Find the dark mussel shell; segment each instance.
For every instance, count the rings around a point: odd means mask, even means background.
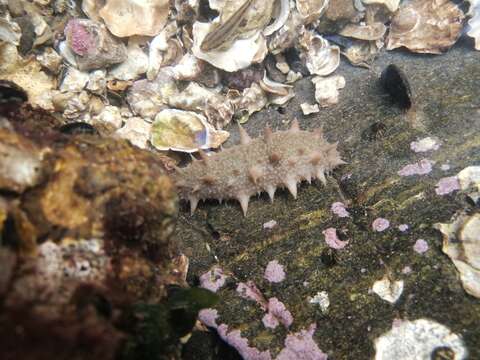
[[[385,92],[389,94],[392,100],[402,108],[402,109],[407,110],[411,108],[413,104],[413,94],[409,83],[407,78],[405,74],[399,67],[394,64],[391,64],[386,67],[382,73],[380,78],[380,82]]]
[[[73,123],[68,123],[61,126],[58,130],[63,133],[65,134],[72,135],[97,135],[99,134],[96,128],[91,125],[87,123],[83,122],[71,122]]]

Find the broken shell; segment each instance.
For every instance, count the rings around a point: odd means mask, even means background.
[[[362,0],[363,3],[368,5],[372,4],[376,4],[383,5],[391,12],[393,13],[394,12],[398,9],[400,2],[400,0]]]
[[[163,64],[164,60],[164,55],[169,48],[169,39],[175,35],[177,31],[176,23],[171,22],[152,40],[150,44],[147,75],[147,79],[153,80],[158,73],[160,68]]]
[[[120,112],[119,107],[109,105],[104,107],[102,111],[96,116],[92,117],[92,125],[100,125],[104,127],[108,130],[116,130],[121,127],[123,123],[123,119]]]
[[[382,73],[380,78],[380,82],[385,91],[389,94],[392,100],[396,103],[403,109],[408,109],[412,106],[413,102],[413,97],[410,85],[406,76],[403,71],[394,64],[390,64]]]
[[[326,10],[328,8],[330,0],[296,0],[296,6],[299,13],[304,19],[305,25],[315,21],[319,19]]]
[[[251,87],[244,89],[242,93],[235,90],[230,90],[227,95],[231,102],[235,106],[236,112],[240,114],[245,113],[244,118],[240,120],[240,123],[244,123],[248,120],[249,116],[255,112],[259,111],[263,108],[268,104],[268,100],[266,94],[262,89],[257,83],[253,83]]]
[[[22,35],[22,32],[18,24],[10,19],[10,16],[5,18],[0,18],[0,40],[17,46],[20,44],[20,39]]]
[[[49,47],[46,47],[43,52],[36,57],[37,61],[45,68],[51,72],[57,75],[60,70],[60,67],[62,63],[62,58],[53,48]]]
[[[171,150],[191,153],[201,149],[216,148],[226,141],[229,136],[229,132],[214,129],[212,125],[208,124],[205,118],[201,115],[191,112],[172,109],[166,109],[158,113],[152,125],[150,140],[153,146],[159,150]]]
[[[119,137],[127,140],[134,145],[143,149],[147,149],[152,125],[141,118],[137,117],[132,117],[127,119],[126,120],[124,126],[117,130],[115,134]]]
[[[410,360],[429,360],[434,358],[433,355],[434,351],[439,348],[448,348],[453,351],[455,360],[462,360],[467,358],[468,352],[462,339],[459,335],[452,333],[450,329],[443,325],[428,319],[419,319],[412,321],[402,321],[393,326],[391,330],[382,335],[374,341],[376,350],[375,360],[390,360],[395,359]]]
[[[325,39],[320,36],[315,34],[312,32],[306,32],[300,41],[306,52],[306,65],[310,73],[321,76],[325,76],[329,75],[335,71],[339,65],[340,61],[340,49],[338,46],[332,45]]]
[[[260,82],[260,87],[265,91],[268,93],[276,95],[283,97],[291,95],[292,97],[293,95],[293,86],[291,85],[287,85],[277,82],[271,80],[265,75],[261,81]]]
[[[339,91],[337,90],[344,88],[346,83],[344,77],[337,75],[326,77],[327,78],[319,77],[315,77],[311,80],[315,85],[315,98],[318,103],[321,107],[328,107],[337,103],[338,103]]]
[[[309,115],[313,113],[318,113],[320,110],[318,104],[313,104],[303,103],[300,105],[304,115]]]
[[[147,1],[129,0],[107,0],[104,7],[101,8],[99,12],[100,17],[104,20],[109,30],[115,35],[119,37],[126,37],[136,35],[154,36],[158,34],[165,25],[169,14],[169,0],[151,0]]]
[[[202,51],[200,47],[205,37],[210,31],[212,25],[208,23],[195,22],[193,26],[194,42],[192,50],[193,54],[198,58],[206,61],[216,67],[229,72],[233,72],[247,67],[255,61],[262,61],[263,59],[261,55],[266,47],[266,41],[260,31],[247,38],[235,40],[228,49],[217,49],[206,52]]]
[[[63,92],[80,92],[84,89],[86,85],[89,80],[89,73],[80,71],[70,66],[67,71],[61,84],[59,89]]]
[[[289,16],[283,27],[270,36],[268,46],[270,52],[274,55],[281,53],[287,49],[292,47],[297,39],[298,38],[298,34],[304,31],[303,19],[298,11],[291,11]]]
[[[480,166],[469,166],[458,173],[457,177],[458,177],[461,189],[466,190],[472,189],[480,192]]]
[[[105,93],[106,89],[107,82],[106,81],[106,70],[101,69],[103,70],[98,70],[92,71],[89,75],[89,79],[87,84],[86,89],[92,93],[100,95],[102,95]]]
[[[452,223],[446,224],[438,223],[433,226],[443,234],[443,242],[442,251],[450,257],[460,274],[460,278],[463,286],[466,292],[473,296],[480,298],[480,214],[479,213],[469,216],[465,214],[460,214],[453,219]]]
[[[476,50],[480,50],[480,2],[473,0],[471,0],[472,15],[472,17],[469,21],[468,24],[469,28],[467,32],[468,36],[473,38],[475,42],[475,48]]]
[[[289,0],[279,0],[275,2],[274,12],[273,16],[275,20],[264,29],[263,33],[265,36],[269,36],[278,30],[284,25],[288,18],[290,13],[290,7]]]
[[[392,19],[390,31],[387,43],[387,50],[391,50],[403,46],[414,52],[425,53],[439,54],[447,50],[454,44],[461,34],[465,16],[461,9],[455,4],[448,0],[415,0],[402,3],[398,11]]]
[[[382,39],[386,32],[387,28],[383,23],[377,22],[379,23],[368,24],[370,25],[364,24],[349,24],[344,27],[339,33],[340,35],[357,39],[362,40],[369,40],[369,41]]]
[[[114,38],[110,35],[103,24],[86,19],[71,19],[67,24],[64,31],[68,45],[74,56],[77,65],[80,70],[87,70],[96,69],[123,62],[127,58],[127,54],[125,45]]]
[[[149,60],[148,55],[144,52],[140,46],[142,42],[139,38],[131,37],[128,42],[127,51],[127,60],[109,70],[109,78],[112,77],[118,80],[122,80],[124,81],[137,79],[142,74],[146,73],[149,65]]]
[[[382,279],[375,282],[372,287],[372,291],[375,293],[383,300],[393,304],[397,302],[401,295],[403,291],[404,285],[404,280],[392,281],[388,276],[384,276]]]

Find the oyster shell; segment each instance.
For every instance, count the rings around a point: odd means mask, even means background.
[[[442,251],[450,257],[459,272],[462,284],[466,292],[475,297],[480,298],[480,212],[470,216],[462,213],[455,218],[450,224],[438,223],[433,226],[443,234],[443,242]]]
[[[216,49],[206,52],[201,49],[201,45],[207,35],[211,30],[213,24],[196,22],[193,25],[194,42],[192,50],[193,54],[198,58],[208,62],[214,66],[229,72],[233,72],[247,67],[253,63],[262,61],[264,57],[263,52],[266,56],[266,41],[260,31],[258,31],[248,38],[235,40],[228,49]]]
[[[0,17],[0,40],[17,46],[20,44],[20,40],[22,33],[20,28],[18,24],[10,19],[10,17]]]
[[[335,71],[339,65],[340,61],[340,48],[335,45],[331,45],[327,40],[311,31],[307,31],[301,39],[301,44],[306,51],[306,65],[310,73],[321,76],[325,76],[329,75]]]
[[[136,0],[107,0],[104,7],[101,8],[98,13],[103,20],[110,31],[115,35],[119,37],[126,37],[136,35],[154,36],[158,34],[165,25],[169,14],[169,0],[146,0],[142,1]]]
[[[126,119],[124,126],[117,130],[115,134],[119,137],[127,140],[134,145],[140,148],[147,149],[148,147],[148,142],[150,135],[152,125],[148,122],[139,117],[133,117]]]
[[[329,6],[330,0],[296,0],[296,6],[299,13],[303,18],[306,25],[315,21],[319,19]]]
[[[400,2],[400,0],[362,0],[363,3],[367,5],[374,4],[384,5],[390,12],[394,12],[398,9]]]
[[[425,53],[439,54],[449,49],[457,40],[461,34],[463,27],[464,13],[459,7],[449,0],[413,0],[402,4],[392,20],[390,32],[388,37],[387,46],[387,50],[391,50],[403,46],[414,52]]]
[[[263,35],[268,36],[272,34],[278,30],[284,25],[288,18],[290,13],[290,5],[289,0],[277,0],[275,3],[273,18],[276,19],[263,30]]]
[[[339,33],[340,35],[357,39],[362,40],[377,40],[382,39],[386,32],[387,28],[383,23],[377,22],[378,23],[367,24],[349,24],[344,27]]]
[[[192,112],[173,109],[166,109],[158,113],[152,125],[150,140],[153,146],[159,150],[171,150],[190,153],[195,152],[201,149],[217,148],[228,139],[230,133],[220,130],[215,130],[206,120],[203,116]]]

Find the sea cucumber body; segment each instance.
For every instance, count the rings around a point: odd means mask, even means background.
[[[202,160],[194,161],[186,167],[177,169],[173,176],[179,191],[180,197],[190,201],[192,214],[200,199],[235,199],[239,201],[245,216],[248,208],[249,198],[253,195],[266,191],[272,200],[276,189],[280,187],[287,187],[296,199],[296,187],[298,182],[317,178],[325,182],[325,174],[337,166],[344,163],[338,153],[336,143],[332,144],[327,142],[318,128],[315,132],[303,131],[298,128],[298,124],[295,120],[290,130],[272,133],[267,127],[263,136],[252,140],[244,130],[240,129],[241,143],[207,157],[203,156]]]

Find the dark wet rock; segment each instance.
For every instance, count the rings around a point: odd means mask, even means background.
[[[400,106],[400,108],[407,110],[413,106],[414,102],[412,91],[408,79],[406,75],[399,67],[394,64],[390,64],[383,71],[380,78],[380,82],[385,92],[390,95],[392,101]]]

